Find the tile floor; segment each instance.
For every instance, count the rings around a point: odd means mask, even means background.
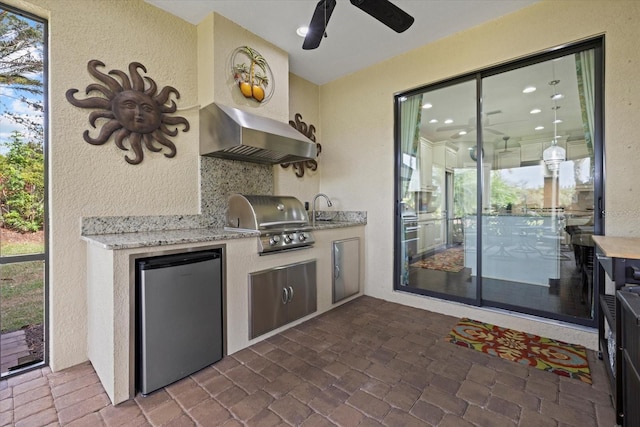
[[[360,298],[232,355],[209,367],[146,397],[140,396],[114,407],[110,402],[89,362],[54,374],[45,368],[0,382],[0,425],[31,426],[63,425],[76,426],[236,426],[240,425],[261,426],[357,426],[511,426],[611,426],[615,424],[608,380],[603,363],[590,350],[589,357],[593,379],[592,385],[528,367],[448,343],[443,340],[458,319],[367,297]]]
[[[0,335],[0,349],[2,349],[0,360],[0,372],[8,372],[10,367],[14,367],[19,364],[19,360],[24,357],[27,357],[31,354],[28,347],[24,330],[20,329],[12,332]]]

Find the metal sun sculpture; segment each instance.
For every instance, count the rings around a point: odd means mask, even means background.
[[[115,134],[115,146],[125,151],[130,150],[123,144],[127,140],[136,157],[131,158],[125,154],[125,160],[130,164],[140,164],[144,158],[143,145],[152,152],[161,152],[165,146],[169,151],[163,155],[168,158],[176,156],[176,147],[165,135],[173,137],[178,134],[178,128],[170,129],[166,126],[183,125],[182,132],[187,132],[190,127],[188,120],[183,117],[166,115],[177,111],[177,107],[174,99],[167,104],[172,93],[179,100],[179,92],[171,86],[166,86],[159,93],[156,81],[146,76],[142,77],[138,70],[148,71],[142,64],[135,62],[129,64],[129,77],[124,71],[112,70],[105,74],[96,68],[106,65],[97,59],[88,62],[88,73],[105,85],[95,83],[87,85],[86,94],[97,91],[105,97],[91,97],[84,99],[75,99],[76,89],[69,89],[66,93],[66,98],[72,105],[83,108],[93,108],[100,109],[89,114],[89,123],[95,129],[97,119],[107,119],[96,138],[91,137],[88,129],[83,132],[84,140],[93,145],[103,145]],[[154,142],[158,143],[164,147],[155,146]],[[119,81],[112,76],[119,77]]]
[[[308,125],[302,121],[302,116],[299,112],[294,115],[295,120],[290,120],[289,124],[312,141],[316,143],[315,132],[315,125]],[[291,165],[297,177],[303,177],[305,172],[305,167],[313,171],[317,170],[317,164],[316,160],[305,160],[307,161],[302,161],[290,163],[282,163],[280,167],[287,168]],[[317,157],[321,152],[321,144],[317,143]]]

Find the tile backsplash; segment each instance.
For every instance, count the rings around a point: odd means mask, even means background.
[[[273,165],[267,165],[202,156],[200,162],[201,190],[201,215],[219,217],[223,220],[229,195],[236,193],[268,195],[273,194],[274,189],[273,182]]]

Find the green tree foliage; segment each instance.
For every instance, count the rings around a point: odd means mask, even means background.
[[[506,181],[500,173],[500,171],[492,171],[491,176],[491,189],[490,202],[492,207],[499,209],[518,204],[524,199],[523,195],[522,186],[517,187]]]
[[[42,77],[44,68],[43,64],[43,28],[42,24],[27,19],[0,8],[0,86],[2,90],[1,107],[2,114],[11,121],[24,127],[29,133],[39,139],[43,139],[43,128],[40,116],[44,110]],[[11,103],[16,100],[28,106],[34,113],[33,115],[18,114],[14,112]]]
[[[476,214],[477,210],[477,172],[475,169],[457,170],[454,179],[454,216],[459,217]],[[528,190],[525,190],[523,185],[515,186],[504,179],[499,171],[492,171],[491,175],[489,208],[494,209],[502,209],[506,208],[510,205],[514,206],[522,203],[527,198]],[[542,194],[542,189],[536,190]]]
[[[44,212],[44,135],[41,115],[44,111],[43,94],[43,25],[0,8],[0,87],[2,95],[0,99],[0,112],[3,117],[19,126],[20,131],[14,131],[7,140],[0,142],[0,210],[3,226],[22,232],[38,231],[43,228]],[[17,111],[16,104],[26,106]],[[25,110],[30,110],[33,114],[24,114]]]
[[[36,142],[23,142],[22,137],[18,132],[13,132],[8,142],[1,143],[3,147],[7,150],[5,155],[0,155],[0,208],[4,227],[23,232],[33,232],[42,229],[44,220],[44,157],[42,145]]]
[[[476,214],[477,210],[477,184],[476,169],[458,169],[454,176],[454,217],[463,217]]]

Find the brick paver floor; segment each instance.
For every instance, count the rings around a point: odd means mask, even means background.
[[[90,362],[54,374],[46,367],[0,382],[0,425],[31,426],[61,425],[78,426],[236,426],[240,425],[263,426],[291,425],[314,426],[426,426],[577,426],[582,427],[611,426],[615,424],[608,379],[603,364],[592,350],[588,352],[593,378],[592,385],[525,366],[445,342],[444,338],[456,322],[456,318],[387,302],[370,297],[360,298],[225,358],[219,362],[146,397],[140,396],[116,406],[111,405]]]
[[[0,372],[8,372],[10,368],[14,367],[19,364],[19,359],[30,355],[30,353],[26,340],[25,330],[18,330],[0,335],[0,347],[2,350],[0,361]]]

